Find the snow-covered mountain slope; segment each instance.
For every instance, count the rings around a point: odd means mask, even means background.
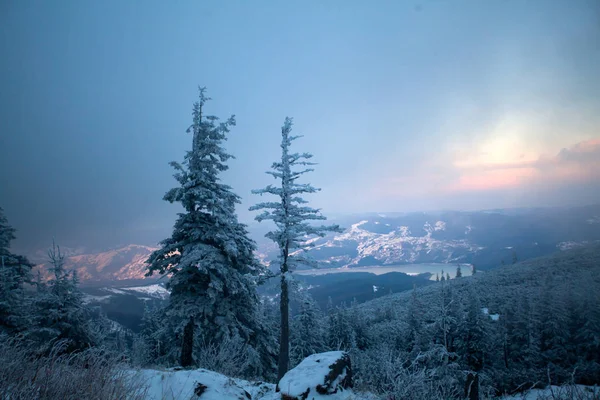
[[[407,214],[391,213],[382,214],[374,213],[337,218],[334,222],[347,229],[343,232],[312,240],[310,255],[322,263],[322,267],[345,267],[424,263],[474,263],[479,268],[488,268],[512,262],[513,253],[521,260],[550,254],[558,250],[564,250],[600,240],[600,225],[597,221],[600,214],[600,205],[573,208],[501,210],[470,212],[411,213]],[[65,267],[76,269],[83,283],[145,279],[146,266],[145,261],[155,248],[133,244],[118,249],[92,254],[80,254],[81,249],[69,249]],[[251,235],[259,242],[258,257],[266,266],[277,257],[278,250],[273,243],[264,239],[265,226],[250,226]],[[39,264],[43,276],[49,277],[47,265]]]
[[[310,255],[322,263],[322,267],[347,267],[423,263],[473,263],[482,269],[511,263],[514,255],[520,260],[546,255],[558,251],[600,241],[600,224],[594,223],[600,211],[600,205],[586,207],[520,210],[516,212],[499,210],[472,212],[455,212],[396,214],[365,214],[339,219],[334,221],[347,228],[345,232],[313,240]],[[276,257],[276,249],[261,246],[261,259],[268,260]]]
[[[96,302],[100,303],[105,302],[116,295],[131,295],[136,297],[141,300],[150,300],[154,299],[161,300],[166,300],[169,296],[169,291],[162,285],[156,283],[144,286],[109,287],[105,287],[83,288],[86,302]]]
[[[380,221],[363,220],[354,224],[345,232],[324,240],[316,240],[310,254],[317,259],[322,259],[321,254],[330,252],[334,249],[342,249],[339,255],[334,255],[323,261],[334,265],[347,267],[367,265],[384,265],[410,263],[437,262],[449,263],[464,260],[464,253],[473,253],[484,248],[471,242],[466,238],[446,239],[438,238],[434,233],[438,231],[445,231],[445,221],[425,222],[421,232],[412,233],[410,228],[404,225],[392,227],[388,222],[383,231],[377,228],[373,229],[372,225],[381,225]],[[345,250],[347,254],[340,254]]]
[[[84,254],[69,256],[65,259],[66,268],[76,270],[79,278],[82,282],[93,282],[138,279],[143,279],[146,272],[146,261],[155,248],[139,245],[132,245],[104,252],[92,254]],[[48,263],[35,266],[41,273],[43,277],[49,277],[50,275]]]
[[[145,308],[153,308],[161,305],[168,299],[169,293],[162,282],[151,283],[147,285],[136,283],[135,286],[125,281],[117,281],[108,286],[103,286],[83,285],[81,288],[84,294],[84,301],[93,308],[98,307],[107,317],[134,332],[138,332]]]

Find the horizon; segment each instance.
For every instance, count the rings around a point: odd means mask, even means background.
[[[375,216],[382,218],[398,218],[415,214],[431,214],[431,215],[447,213],[498,213],[516,211],[544,211],[574,209],[580,209],[596,207],[600,207],[600,202],[581,205],[572,205],[537,207],[522,207],[487,209],[466,210],[448,209],[444,210],[418,211],[405,212],[399,211],[387,211],[383,212],[375,211],[369,211],[353,213],[331,213],[327,220],[334,222],[344,219],[357,217],[364,218]],[[75,255],[90,255],[124,249],[133,246],[138,246],[152,248],[160,248],[160,243],[137,242],[134,241],[126,243],[118,243],[103,247],[95,247],[81,243],[70,243],[66,246],[60,245],[63,250],[71,251],[75,251]],[[252,220],[247,225],[250,238],[256,242],[258,251],[264,250],[264,246],[270,247],[272,243],[270,239],[266,239],[263,234],[272,228],[272,221],[259,222]],[[47,261],[46,251],[50,246],[34,248],[14,248],[12,249],[24,254],[37,264],[41,264]],[[349,226],[340,226],[346,231],[351,227]]]
[[[180,207],[161,200],[165,192],[176,185],[169,162],[182,160],[192,141],[186,132],[199,85],[208,87],[207,112],[223,119],[234,113],[238,119],[224,147],[235,156],[222,178],[243,199],[237,210],[241,222],[255,224],[248,207],[262,200],[249,192],[273,181],[264,173],[279,156],[280,128],[286,116],[294,117],[294,134],[305,135],[291,147],[295,151],[313,153],[318,166],[303,180],[323,190],[307,200],[332,220],[337,215],[376,213],[465,211],[525,208],[572,207],[596,204],[600,194],[600,71],[600,5],[594,1],[433,1],[383,2],[376,7],[359,1],[308,3],[184,2],[168,5],[152,1],[141,6],[121,2],[83,3],[7,2],[0,4],[0,51],[6,56],[0,64],[2,91],[0,98],[0,205],[17,234],[13,249],[42,248],[46,242],[75,243],[95,248],[114,248],[117,243],[155,243],[169,236]]]

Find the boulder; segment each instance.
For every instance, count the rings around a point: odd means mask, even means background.
[[[303,360],[299,365],[285,374],[278,384],[282,400],[308,400],[325,398],[338,399],[346,398],[352,394],[352,374],[350,358],[347,353],[340,351],[331,351],[312,355]]]

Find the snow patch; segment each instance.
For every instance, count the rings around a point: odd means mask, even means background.
[[[585,221],[589,224],[599,224],[600,222],[600,216],[595,216]]]
[[[443,221],[437,221],[434,226],[434,230],[437,231],[442,231],[446,229],[446,223]]]
[[[564,251],[584,246],[589,243],[587,241],[579,242],[569,241],[565,241],[567,242],[561,242],[556,246],[562,251]]]
[[[164,299],[168,298],[170,292],[162,286],[158,284],[153,284],[148,286],[132,287],[123,288],[121,290],[132,291],[149,295],[153,297],[158,297]]]
[[[83,302],[84,304],[88,304],[94,302],[104,302],[111,298],[111,295],[99,296],[85,294],[83,298]]]
[[[600,396],[600,389],[597,387],[580,385],[564,386],[557,386],[553,385],[543,389],[533,389],[526,392],[508,396],[504,396],[499,400],[537,400],[561,398],[565,398],[574,399],[579,398],[584,399],[594,399]]]
[[[211,371],[202,369],[194,370],[178,370],[169,369],[165,370],[143,370],[139,371],[141,381],[147,385],[148,389],[145,398],[151,400],[199,399],[206,400],[236,400],[249,398],[260,400],[272,400],[281,398],[275,392],[275,385],[266,383],[254,382],[231,378]],[[201,390],[201,396],[197,395]]]
[[[316,391],[317,386],[326,384],[325,380],[331,370],[329,367],[345,357],[345,353],[341,351],[331,351],[323,353],[314,354],[306,358],[297,366],[286,373],[279,383],[279,387],[282,393],[292,397],[303,398],[304,393],[309,389],[309,398],[315,400],[326,399],[337,400],[356,399],[356,397],[350,389],[344,390],[338,390],[336,394],[321,395]],[[345,368],[334,381],[330,383],[329,387],[336,388],[345,378],[348,372]]]

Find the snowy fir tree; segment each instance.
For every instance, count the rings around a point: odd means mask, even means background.
[[[32,265],[25,257],[13,254],[9,249],[12,241],[16,238],[15,235],[16,230],[10,226],[2,208],[0,206],[0,332],[13,333],[20,331],[28,324],[24,314],[25,300],[24,285],[31,282],[31,271]]]
[[[29,329],[28,336],[42,345],[41,351],[50,351],[53,344],[60,340],[65,341],[67,345],[64,350],[70,352],[84,349],[94,345],[97,341],[90,326],[91,318],[89,309],[84,305],[83,294],[78,287],[77,271],[65,269],[65,256],[54,242],[52,247],[48,252],[49,261],[51,266],[50,270],[52,277],[48,282],[38,285],[38,293],[34,300],[35,310],[35,316],[33,326]]]
[[[468,291],[468,302],[466,316],[462,325],[462,344],[460,349],[464,357],[466,366],[472,371],[478,372],[483,368],[484,358],[484,348],[485,324],[484,315],[481,309],[481,305],[477,294],[472,289]]]
[[[256,194],[270,194],[278,197],[277,201],[265,202],[252,206],[250,210],[265,210],[256,217],[256,221],[272,220],[276,226],[276,230],[269,232],[266,236],[277,244],[280,250],[278,262],[279,266],[281,291],[280,300],[281,323],[280,346],[278,368],[278,380],[286,373],[289,367],[289,303],[288,282],[290,274],[299,262],[308,263],[303,251],[309,247],[308,239],[315,236],[322,237],[329,231],[334,232],[342,232],[338,225],[324,226],[315,226],[309,222],[327,219],[317,210],[306,205],[307,201],[300,196],[307,194],[314,193],[320,190],[308,184],[303,184],[296,182],[302,175],[313,170],[310,166],[314,165],[310,160],[313,156],[308,153],[290,153],[290,144],[301,136],[289,136],[292,129],[292,119],[287,117],[281,130],[282,135],[281,150],[282,148],[281,160],[272,164],[272,171],[267,172],[280,182],[277,186],[269,185],[263,189],[252,191]]]
[[[298,314],[293,319],[291,323],[290,344],[290,361],[292,367],[297,365],[307,356],[325,351],[326,347],[325,339],[326,339],[325,321],[321,311],[316,303],[309,294],[305,294],[299,302]]]
[[[406,345],[406,351],[414,355],[419,353],[424,343],[424,338],[423,307],[419,299],[416,287],[413,287],[413,289],[408,307],[407,324],[408,325],[406,339],[405,337]]]
[[[247,373],[258,376],[267,374],[274,369],[275,342],[258,314],[259,300],[253,279],[264,271],[254,256],[255,244],[249,237],[246,227],[238,221],[235,208],[240,199],[229,186],[221,182],[219,174],[228,169],[226,162],[233,157],[222,148],[227,134],[235,123],[234,115],[224,122],[219,122],[217,117],[204,115],[204,106],[209,99],[201,87],[198,100],[193,107],[193,123],[187,131],[193,133],[192,150],[188,151],[182,164],[172,162],[179,186],[168,191],[163,199],[172,203],[179,202],[185,211],[179,214],[171,237],[161,242],[161,247],[148,258],[149,267],[147,275],[157,273],[171,276],[168,284],[171,294],[166,314],[173,323],[175,332],[181,336],[178,340],[185,352],[180,358],[184,365],[192,364],[193,344],[196,338],[206,338],[218,343],[229,338],[239,338],[246,343],[256,356]]]

